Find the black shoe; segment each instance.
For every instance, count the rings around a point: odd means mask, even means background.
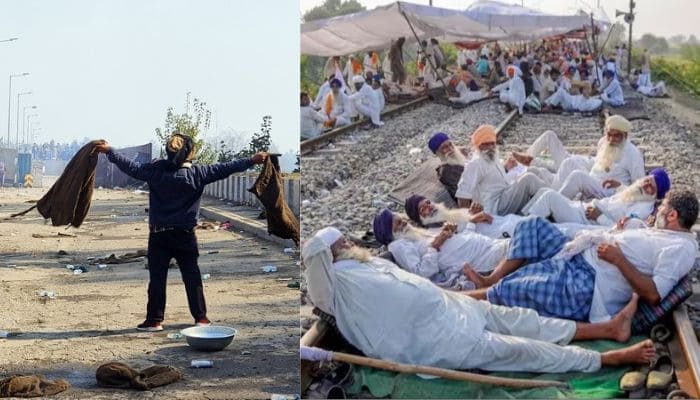
[[[164,329],[161,323],[156,321],[151,321],[147,320],[142,323],[138,325],[137,325],[136,329],[139,331],[154,332],[158,331],[162,331]]]

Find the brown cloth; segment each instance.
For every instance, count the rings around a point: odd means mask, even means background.
[[[23,212],[12,215],[12,217],[23,215],[35,207],[45,219],[50,218],[53,226],[64,226],[69,224],[78,227],[82,224],[90,208],[95,178],[95,172],[99,154],[95,149],[96,145],[106,143],[100,140],[90,142],[82,147],[70,161],[59,178],[45,195],[39,200],[35,206]]]
[[[253,185],[248,191],[254,194],[261,202],[266,209],[266,213],[268,225],[268,233],[272,234],[285,239],[292,239],[298,247],[299,243],[300,229],[298,220],[285,201],[283,186],[283,181],[279,171],[280,169],[277,156],[269,155],[260,174]]]
[[[60,379],[53,381],[48,380],[40,375],[21,376],[17,375],[1,380],[0,381],[0,398],[14,397],[19,398],[26,398],[50,396],[64,391],[70,388],[70,383],[64,380]]]
[[[96,372],[97,384],[102,387],[115,388],[130,388],[142,390],[147,390],[179,381],[182,377],[182,373],[174,367],[159,365],[152,366],[141,371],[135,370],[125,364],[117,362],[112,362],[99,366]]]

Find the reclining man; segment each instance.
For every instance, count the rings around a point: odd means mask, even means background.
[[[531,198],[542,188],[549,186],[541,178],[531,172],[524,173],[514,182],[508,182],[505,169],[498,156],[495,127],[488,125],[481,125],[472,134],[471,141],[476,154],[466,165],[459,182],[456,194],[458,201],[458,206],[468,208],[475,202],[481,206],[487,213],[499,215],[514,214],[519,213]]]
[[[648,363],[655,355],[653,343],[649,340],[618,350],[602,353],[566,345],[573,340],[610,339],[625,342],[630,338],[631,320],[636,309],[636,297],[610,321],[598,324],[591,324],[541,317],[533,310],[497,306],[456,293],[443,290],[426,279],[403,270],[387,260],[371,256],[368,250],[354,246],[335,228],[326,228],[319,231],[304,244],[302,252],[310,299],[316,307],[335,317],[337,326],[344,337],[367,356],[406,363],[457,369],[478,368],[489,371],[522,371],[548,373],[575,371],[594,372],[605,366]]]
[[[570,222],[584,224],[607,226],[611,227],[620,219],[632,215],[641,220],[645,220],[653,213],[657,200],[661,200],[669,190],[671,184],[670,179],[664,169],[658,168],[652,171],[645,177],[636,181],[628,187],[622,188],[613,196],[601,199],[594,199],[588,202],[580,202],[571,200],[551,189],[543,189],[542,193],[536,196],[524,209],[525,214],[544,218],[551,217],[556,222]]]
[[[567,84],[560,85],[555,92],[544,101],[546,109],[553,107],[561,107],[564,111],[591,112],[597,110],[601,107],[603,101],[599,98],[591,97],[591,91],[589,87],[582,88],[581,93],[575,95],[570,93],[571,85],[567,79]],[[559,76],[559,72],[555,69],[550,72],[552,79],[556,80]]]
[[[374,217],[373,230],[376,240],[387,246],[397,265],[410,272],[429,279],[440,287],[458,290],[475,289],[474,284],[466,280],[464,273],[465,264],[479,272],[491,272],[506,253],[509,244],[507,239],[495,240],[469,230],[457,231],[457,225],[446,223],[438,230],[432,231],[411,226],[405,219],[385,208]],[[477,223],[489,218],[482,213],[474,218],[473,222]]]
[[[580,232],[571,242],[552,224],[541,218],[529,219],[517,225],[507,256],[489,276],[482,277],[474,271],[464,270],[470,279],[479,286],[488,288],[470,292],[471,296],[496,304],[531,308],[546,316],[592,322],[605,321],[622,309],[635,293],[652,306],[658,304],[692,268],[698,249],[696,238],[690,230],[698,216],[698,200],[694,193],[687,191],[670,191],[657,211],[655,226],[651,228]]]

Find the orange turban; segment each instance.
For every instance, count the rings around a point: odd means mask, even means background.
[[[496,142],[497,136],[495,127],[491,125],[480,125],[474,132],[471,137],[471,141],[474,146],[478,148],[481,144],[491,142]]]

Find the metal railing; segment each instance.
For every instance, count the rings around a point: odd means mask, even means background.
[[[204,194],[209,196],[228,201],[236,205],[255,207],[263,208],[261,204],[254,194],[251,193],[247,190],[252,187],[258,175],[234,174],[223,180],[220,180],[210,184],[205,187]],[[300,179],[297,177],[283,177],[283,188],[285,200],[288,205],[297,217],[299,217],[301,200],[300,197]]]

